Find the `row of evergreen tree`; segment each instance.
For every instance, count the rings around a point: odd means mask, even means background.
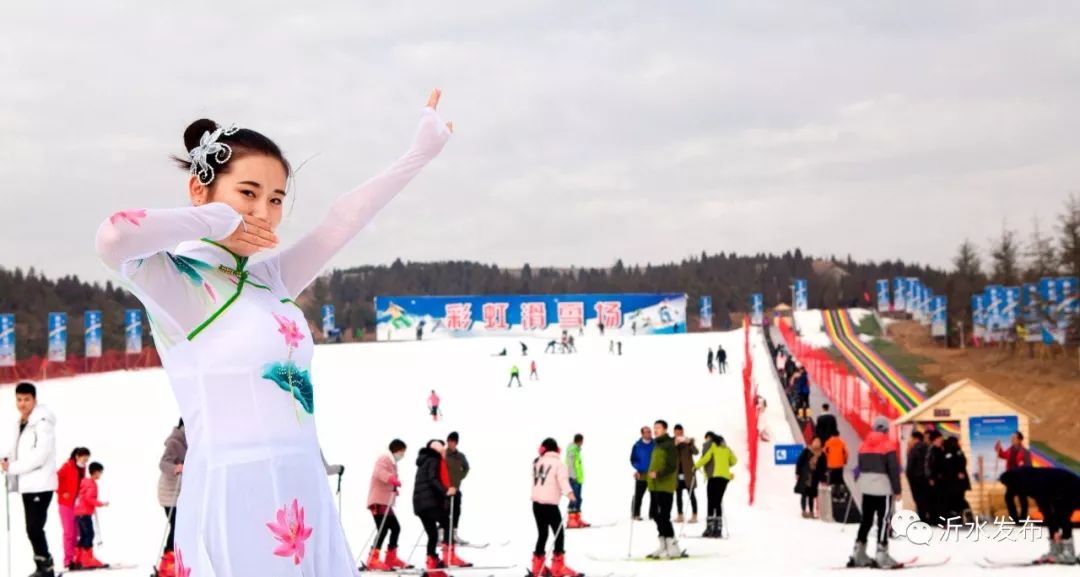
[[[899,261],[857,262],[849,257],[816,259],[796,250],[778,254],[739,255],[731,253],[706,254],[667,264],[626,265],[620,260],[609,268],[534,268],[508,269],[472,262],[405,263],[399,260],[388,266],[366,266],[337,270],[317,280],[298,301],[315,327],[322,303],[335,304],[338,325],[349,331],[373,332],[375,324],[374,296],[381,295],[411,295],[672,292],[686,293],[690,298],[690,329],[695,329],[698,297],[709,294],[713,299],[715,328],[730,328],[732,314],[747,312],[752,292],[763,293],[766,307],[791,302],[791,287],[795,278],[807,278],[810,307],[871,306],[876,279],[916,275],[936,293],[948,296],[951,324],[963,318],[970,328],[970,297],[991,283],[1013,286],[1045,276],[1080,275],[1080,200],[1070,195],[1051,234],[1036,226],[1030,239],[1024,242],[1006,226],[998,237],[991,240],[985,257],[971,240],[963,241],[949,271]],[[103,310],[104,346],[108,349],[123,348],[123,310],[141,306],[129,293],[111,284],[86,283],[71,275],[53,281],[36,272],[0,268],[0,313],[15,313],[18,357],[45,353],[48,312],[69,313],[69,352],[82,354],[81,326],[83,310]]]
[[[1045,277],[1068,276],[1080,277],[1080,200],[1074,195],[1069,196],[1057,217],[1057,221],[1050,231],[1045,230],[1036,218],[1029,238],[1022,240],[1013,229],[1004,224],[999,235],[989,241],[987,253],[982,253],[976,244],[969,239],[961,243],[953,260],[953,267],[946,278],[945,293],[949,298],[948,302],[950,325],[955,329],[956,319],[963,319],[968,330],[971,326],[971,296],[982,292],[986,285],[1018,286],[1024,283],[1034,283]]]

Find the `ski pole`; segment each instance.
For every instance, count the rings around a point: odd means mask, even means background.
[[[364,553],[376,535],[381,535],[385,527],[385,523],[392,512],[392,508],[396,501],[397,493],[392,494],[390,502],[384,515],[375,532],[369,535],[364,544],[360,550],[360,557],[357,558],[357,563],[366,567],[366,564],[361,561],[363,559]]]
[[[11,549],[11,529],[10,506],[10,479],[6,473],[5,475],[5,489],[4,487],[5,501],[6,533],[5,538],[7,553],[7,575],[12,575],[11,562],[12,562]]]
[[[411,564],[411,559],[415,551],[418,547],[421,540],[426,534],[426,529],[417,535],[418,537],[406,560],[406,564]]]
[[[636,492],[631,501],[631,518],[629,535],[628,552],[627,557],[628,559],[632,558],[632,554],[633,536],[635,521],[634,512],[634,507],[637,502]]]
[[[451,546],[456,543],[455,528],[454,523],[455,503],[457,494],[455,490],[455,494],[450,497],[450,509],[448,521],[448,526],[449,536],[445,539]]]
[[[881,519],[879,525],[879,544],[884,544],[889,540],[891,531],[891,519],[894,507],[894,500],[892,496],[887,498],[887,505],[885,514]]]
[[[560,516],[561,518],[560,525],[553,535],[552,546],[552,553],[554,552],[555,544],[560,536],[563,532],[566,525],[566,516],[563,516],[560,508]]]
[[[848,524],[849,514],[853,503],[854,497],[851,493],[847,491],[845,485],[845,492],[848,498],[848,501],[842,523],[843,525],[841,532],[844,533]]]
[[[163,556],[166,545],[168,541],[168,537],[172,532],[172,527],[175,519],[176,507],[176,502],[180,489],[180,484],[182,480],[182,473],[177,475],[177,485],[173,495],[173,506],[170,508],[164,533],[162,537],[161,543],[158,549],[159,552],[157,558],[159,559]],[[157,559],[155,559],[155,566],[157,562]]]
[[[684,479],[684,485],[686,489],[688,496],[688,502],[687,504],[691,506],[691,510],[693,509],[692,504],[690,501],[692,499],[696,499],[693,493],[693,483],[687,483]],[[680,531],[678,537],[681,538],[685,536],[685,530],[688,520],[687,516],[683,516],[683,521],[680,527]]]
[[[342,485],[343,470],[338,473],[338,478],[336,492],[337,495],[339,518],[343,516],[342,501],[341,489]]]
[[[97,511],[95,510],[93,517],[93,522],[96,527],[96,535],[95,546],[103,546],[103,533]]]

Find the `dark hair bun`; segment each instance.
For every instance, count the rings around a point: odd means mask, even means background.
[[[184,130],[184,137],[185,151],[189,151],[198,146],[204,133],[208,132],[212,132],[218,128],[218,124],[212,120],[203,118],[193,122]]]

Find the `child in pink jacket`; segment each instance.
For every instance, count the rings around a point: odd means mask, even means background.
[[[538,531],[538,538],[529,575],[533,577],[549,574],[553,577],[579,577],[582,575],[565,565],[564,530],[562,518],[559,506],[562,496],[567,496],[572,502],[575,498],[569,482],[568,470],[560,457],[560,452],[557,442],[551,438],[546,438],[539,449],[540,456],[533,461],[533,483],[532,490],[533,512]],[[555,541],[550,572],[545,571],[546,546],[549,530],[555,532]]]
[[[94,528],[93,517],[98,507],[106,507],[109,503],[98,500],[98,489],[97,482],[103,474],[103,467],[99,462],[94,462],[89,465],[87,476],[81,481],[74,511],[79,532],[79,540],[76,555],[76,561],[82,569],[104,568],[105,565],[94,557],[93,551],[94,539]]]
[[[397,464],[405,455],[406,444],[397,438],[389,444],[389,452],[380,456],[375,465],[371,478],[368,499],[368,509],[372,512],[378,533],[377,537],[366,564],[366,571],[392,571],[414,568],[397,557],[398,540],[401,528],[393,509],[401,482],[398,477]],[[385,559],[381,561],[379,554],[388,531],[391,536]]]

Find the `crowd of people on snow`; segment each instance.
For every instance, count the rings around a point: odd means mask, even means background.
[[[862,495],[861,507],[853,512],[850,492],[845,483],[844,470],[849,461],[848,448],[840,433],[837,419],[826,402],[815,423],[810,413],[810,382],[806,371],[783,346],[775,346],[766,334],[776,362],[775,366],[797,420],[804,431],[806,444],[797,461],[795,491],[799,496],[803,518],[816,518],[815,503],[829,506],[833,520],[844,523],[859,521],[859,530],[849,566],[890,568],[899,565],[888,553],[889,524],[901,494],[901,474],[907,479],[916,513],[921,521],[939,527],[976,521],[965,494],[972,489],[968,461],[958,437],[944,434],[936,428],[913,431],[908,439],[903,468],[900,463],[900,449],[889,435],[891,424],[886,417],[878,416],[857,451],[853,471],[856,487]],[[1069,564],[1077,563],[1072,533],[1071,514],[1080,508],[1080,476],[1063,469],[1033,468],[1031,451],[1025,446],[1022,432],[1014,431],[1006,448],[999,441],[994,445],[997,456],[1005,462],[1005,472],[1000,479],[1006,488],[1005,499],[1009,518],[1018,525],[1029,521],[1029,499],[1035,499],[1048,530],[1050,550],[1035,562]],[[867,554],[867,539],[876,519],[876,557]],[[818,500],[821,487],[828,487],[829,499]]]
[[[52,577],[55,572],[44,529],[54,492],[58,501],[63,528],[65,571],[108,567],[94,556],[96,508],[109,506],[98,498],[98,483],[105,469],[100,463],[90,461],[90,449],[78,446],[58,469],[55,464],[55,415],[37,400],[36,386],[26,381],[16,386],[16,403],[19,414],[15,442],[2,461],[10,491],[22,494],[27,534],[33,547],[37,569],[31,577]],[[629,454],[634,484],[631,522],[641,521],[645,498],[649,497],[647,516],[656,526],[659,546],[647,556],[658,559],[686,557],[676,535],[675,525],[698,524],[698,475],[703,479],[706,502],[704,538],[724,537],[723,499],[737,459],[721,435],[708,431],[701,446],[678,424],[669,432],[667,421],[657,420],[652,427],[643,427]],[[537,540],[530,568],[531,576],[576,577],[582,575],[567,565],[565,531],[591,527],[582,517],[585,468],[583,456],[584,436],[577,433],[564,451],[554,438],[543,439],[532,465],[532,498]],[[411,500],[414,514],[419,518],[426,537],[424,571],[431,577],[446,577],[445,569],[473,566],[458,555],[458,547],[468,545],[458,534],[462,512],[462,485],[470,471],[469,461],[459,447],[460,435],[453,431],[444,439],[431,439],[417,453]],[[398,571],[415,569],[398,553],[401,525],[394,511],[404,484],[397,469],[408,448],[405,442],[395,438],[375,460],[366,502],[375,526],[361,571]],[[155,568],[156,577],[176,577],[184,562],[173,548],[179,498],[188,446],[182,419],[167,436],[160,460],[157,493],[167,524],[160,558]],[[439,397],[433,389],[427,402],[433,419],[441,417]],[[343,475],[344,466],[325,464],[327,475]],[[560,507],[563,497],[569,502],[565,523]]]

